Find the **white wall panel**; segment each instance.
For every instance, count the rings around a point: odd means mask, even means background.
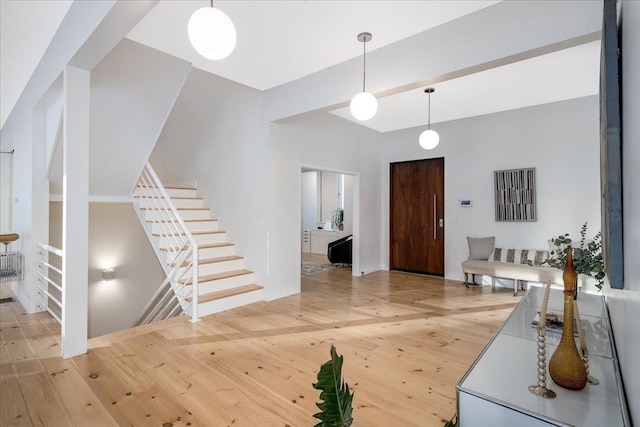
[[[354,273],[358,276],[362,270],[367,273],[380,269],[380,218],[380,155],[382,135],[377,132],[364,128],[328,114],[318,114],[311,117],[295,119],[270,126],[269,145],[269,266],[270,299],[300,292],[300,205],[301,197],[300,174],[302,166],[312,167],[316,169],[355,174],[352,180],[353,193]]]
[[[440,157],[445,157],[445,277],[462,281],[461,262],[468,257],[467,236],[477,237],[496,236],[496,247],[531,249],[545,249],[551,237],[567,232],[577,237],[581,226],[586,221],[590,224],[589,235],[593,236],[600,228],[600,216],[598,98],[593,96],[573,100],[437,124],[434,128],[440,135],[440,144],[433,150],[423,150],[418,144],[418,136],[424,128],[415,128],[384,134],[382,173],[383,228],[382,250],[384,265],[388,267],[388,216],[389,162]],[[537,207],[537,222],[495,222],[493,183],[495,170],[536,167]],[[459,207],[459,199],[472,199],[472,207]]]

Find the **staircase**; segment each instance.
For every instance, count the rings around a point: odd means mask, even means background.
[[[145,308],[136,325],[186,313],[192,316],[192,321],[198,321],[200,317],[263,300],[263,288],[255,284],[254,273],[247,269],[243,258],[235,253],[235,246],[226,240],[226,232],[219,229],[217,220],[212,218],[210,209],[206,208],[202,199],[194,188],[164,187],[148,162],[133,190],[134,206],[157,256],[167,276]]]

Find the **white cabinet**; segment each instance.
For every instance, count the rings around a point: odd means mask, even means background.
[[[310,230],[303,230],[302,235],[302,252],[306,253],[310,253],[311,251],[311,241]]]
[[[557,399],[544,399],[529,393],[528,386],[537,383],[537,358],[536,331],[531,325],[532,320],[541,307],[545,288],[534,286],[525,295],[501,328],[457,386],[459,417],[459,426],[463,427],[479,425],[479,420],[491,420],[491,426],[630,426],[623,390],[606,307],[603,296],[582,293],[578,295],[578,304],[589,351],[589,372],[601,381],[599,385],[588,385],[582,390],[576,391],[564,389],[553,382],[547,374],[547,387],[557,394]],[[549,303],[549,313],[563,313],[563,291],[551,289]],[[546,347],[547,363],[559,342],[561,334],[547,331]]]
[[[303,253],[305,245],[304,238],[305,232],[309,232],[310,246],[310,252],[317,254],[327,254],[328,244],[343,237],[347,236],[347,233],[343,231],[323,230],[306,230],[303,233]]]

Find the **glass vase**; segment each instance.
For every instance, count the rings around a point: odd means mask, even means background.
[[[573,253],[570,247],[567,254],[567,262],[563,273],[564,291],[563,299],[564,301],[564,317],[562,337],[558,346],[552,356],[549,362],[549,373],[553,381],[560,386],[568,389],[577,390],[584,388],[587,382],[587,374],[583,359],[578,351],[574,337],[573,310],[574,296],[576,292],[577,277],[573,263]]]

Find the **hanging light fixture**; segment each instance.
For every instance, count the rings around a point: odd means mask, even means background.
[[[365,121],[370,119],[377,113],[377,101],[374,95],[365,91],[366,73],[366,43],[372,39],[372,34],[367,32],[363,32],[357,35],[357,40],[363,43],[363,85],[362,92],[360,92],[353,97],[350,104],[350,111],[355,118],[361,121]]]
[[[191,44],[196,51],[205,58],[212,60],[218,60],[223,59],[230,55],[234,49],[236,44],[236,32],[234,24],[228,16],[222,11],[213,7],[213,0],[211,0],[211,6],[201,8],[195,11],[190,18],[188,24],[188,36]]]
[[[419,143],[422,148],[427,150],[435,148],[439,142],[439,137],[438,133],[434,130],[430,129],[430,95],[436,90],[433,88],[428,88],[423,91],[429,94],[428,103],[428,129],[422,132],[419,138]]]

